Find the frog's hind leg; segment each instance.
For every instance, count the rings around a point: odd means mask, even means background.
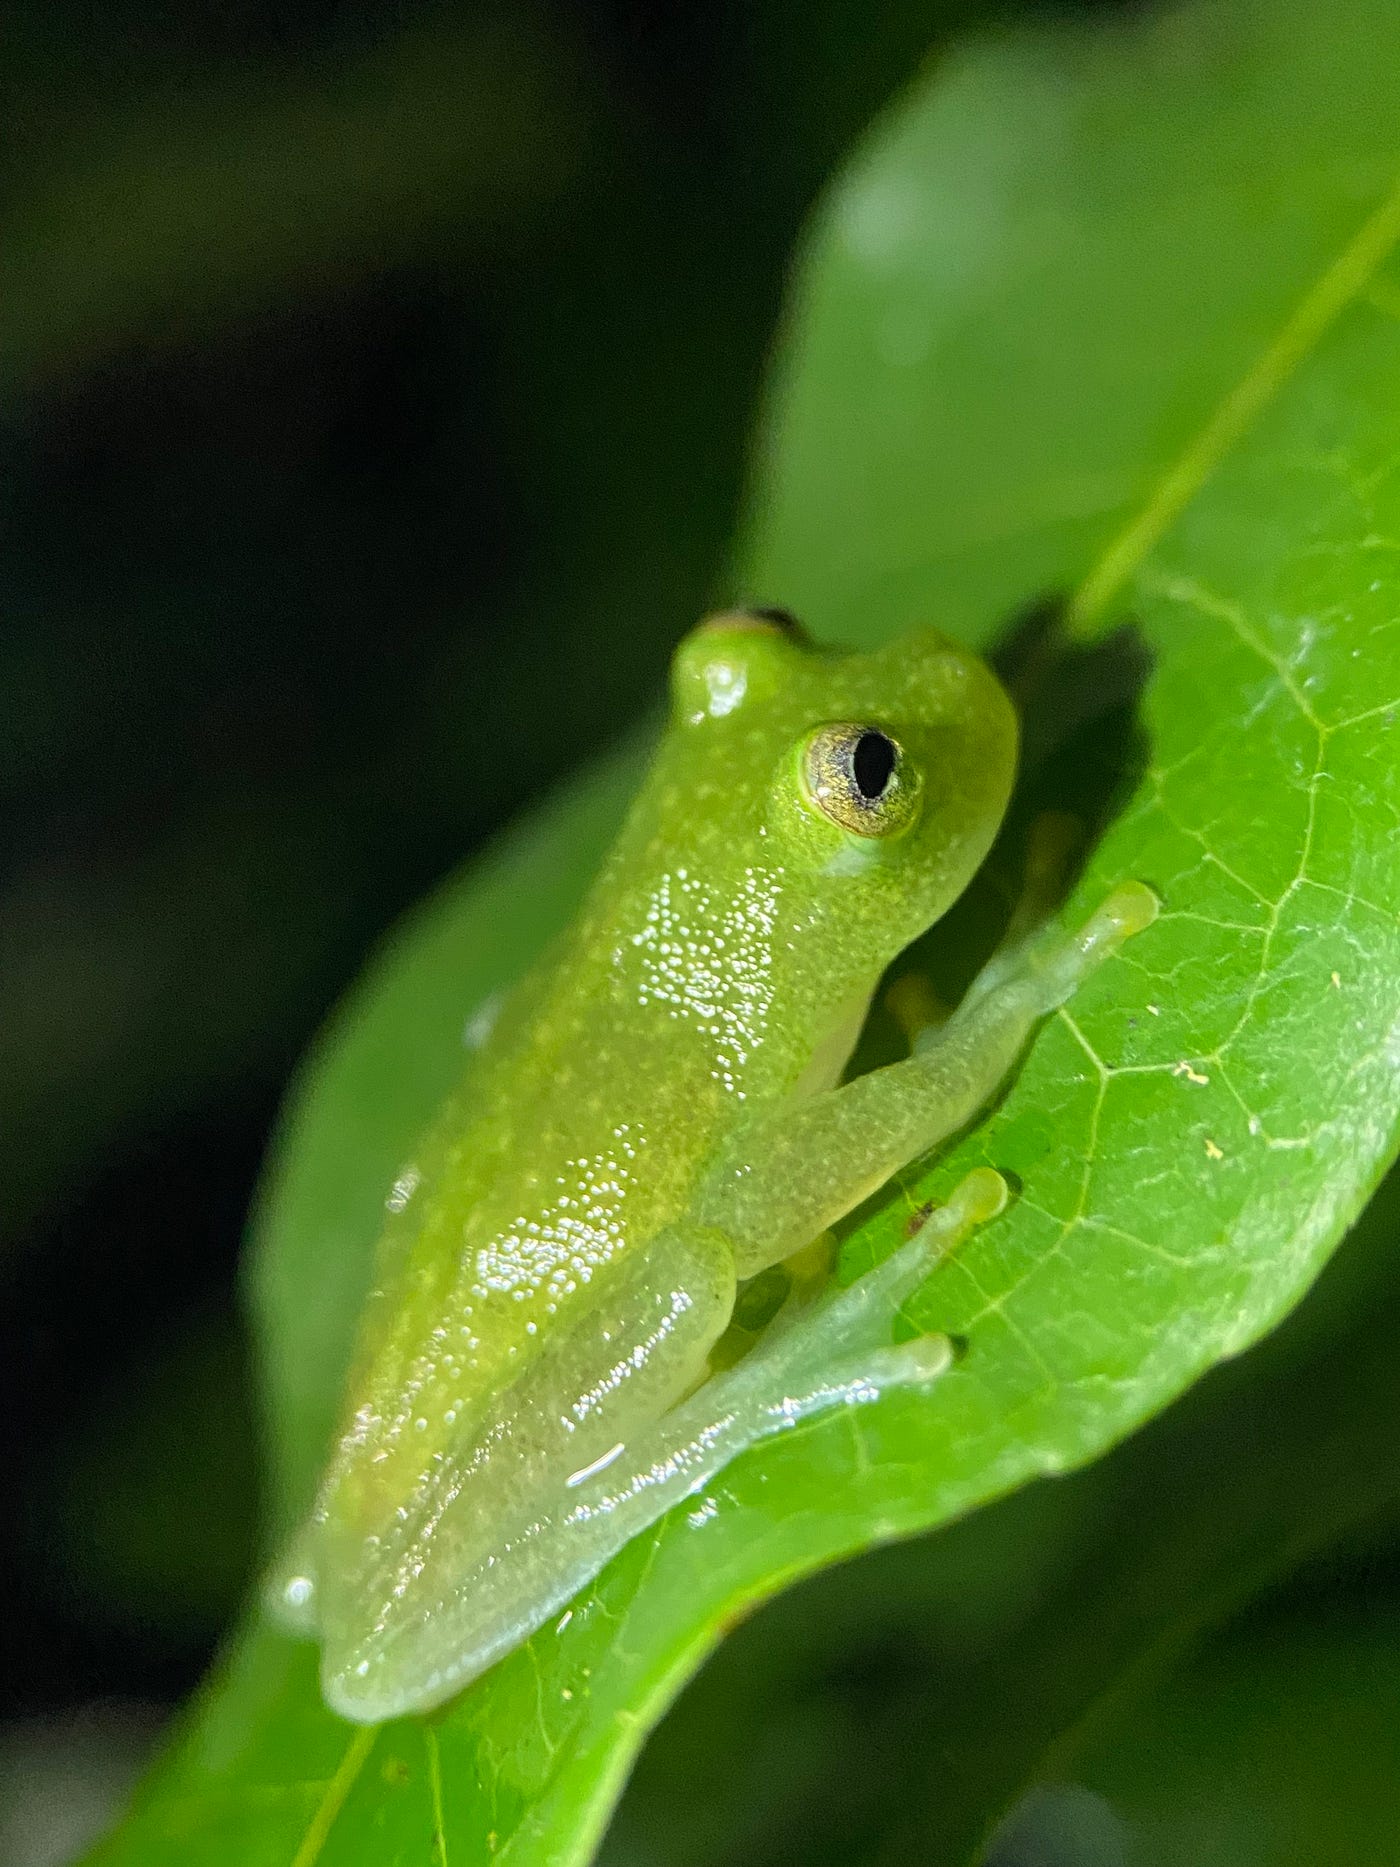
[[[1008,1196],[1005,1180],[991,1169],[979,1168],[962,1180],[945,1204],[928,1211],[907,1243],[846,1289],[829,1290],[813,1303],[785,1308],[746,1359],[709,1381],[659,1420],[649,1435],[628,1446],[625,1468],[603,1473],[580,1497],[569,1519],[578,1526],[607,1519],[610,1544],[618,1546],[706,1483],[743,1451],[822,1413],[868,1403],[894,1388],[929,1385],[951,1366],[954,1351],[946,1335],[923,1335],[897,1345],[889,1340],[894,1314],[937,1262],[1003,1209]]]
[[[727,1242],[714,1231],[676,1226],[657,1234],[646,1251],[621,1255],[595,1273],[587,1301],[562,1314],[550,1353],[534,1355],[451,1440],[418,1456],[401,1503],[370,1516],[352,1482],[324,1488],[317,1515],[314,1575],[324,1694],[332,1708],[353,1719],[372,1721],[437,1702],[462,1687],[570,1597],[620,1547],[607,1522],[578,1521],[572,1534],[556,1535],[561,1523],[574,1522],[571,1500],[591,1493],[689,1390],[734,1307],[735,1275]]]

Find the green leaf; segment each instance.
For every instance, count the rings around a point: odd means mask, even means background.
[[[803,1867],[895,1867],[912,1859],[952,1863],[976,1856],[997,1815],[1033,1785],[1105,1784],[1102,1756],[1120,1779],[1133,1768],[1160,1781],[1158,1807],[1171,1805],[1175,1774],[1132,1740],[1134,1704],[1251,1598],[1314,1558],[1333,1600],[1349,1563],[1369,1579],[1394,1545],[1400,1490],[1400,1390],[1393,1373],[1400,1316],[1400,1170],[1394,1170],[1310,1298],[1265,1343],[1213,1371],[1184,1398],[1100,1461],[1052,1485],[1028,1486],[932,1537],[878,1551],[811,1579],[742,1626],[683,1696],[642,1756],[602,1857],[612,1867],[638,1859],[657,1867],[784,1867],[796,1828],[814,1836]],[[1010,1818],[1005,1855],[994,1847],[991,1861],[1040,1860],[1026,1829],[1048,1843],[1042,1815],[1064,1828],[1080,1801],[1033,1796]],[[1070,1851],[1064,1866],[1089,1867],[1092,1854]]]
[[[916,1320],[966,1338],[966,1357],[937,1387],[811,1427],[735,1464],[707,1493],[624,1552],[563,1616],[435,1719],[352,1733],[319,1708],[310,1653],[253,1624],[104,1861],[584,1861],[644,1732],[736,1613],[801,1573],[869,1544],[941,1523],[1036,1476],[1092,1460],[1296,1304],[1395,1151],[1400,882],[1391,851],[1400,803],[1391,739],[1400,690],[1400,632],[1389,590],[1399,541],[1400,283],[1390,251],[1400,222],[1400,18],[1379,1],[1326,11],[1275,2],[994,38],[969,47],[911,95],[849,172],[810,239],[758,463],[744,584],[804,611],[822,634],[871,642],[922,616],[986,641],[1013,612],[1077,588],[1076,622],[1131,616],[1154,661],[1140,711],[1143,757],[1118,761],[1110,817],[1069,909],[1082,914],[1115,880],[1138,875],[1162,895],[1164,916],[1042,1032],[1006,1101],[951,1156],[875,1207],[847,1245],[856,1266],[889,1248],[911,1206],[981,1159],[1016,1173],[1022,1197],[922,1292]],[[443,1083],[465,1014],[563,915],[624,792],[616,777],[556,816],[455,891],[382,964],[302,1084],[261,1219],[256,1275],[285,1508],[304,1496],[334,1391],[381,1187]],[[1073,763],[1103,752],[1104,723],[1069,747]],[[1052,760],[1027,799],[1053,795]]]

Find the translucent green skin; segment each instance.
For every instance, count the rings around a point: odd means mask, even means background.
[[[1006,808],[1017,753],[1014,712],[994,676],[976,656],[929,630],[864,656],[818,652],[773,628],[736,616],[695,630],[674,659],[672,721],[623,828],[574,925],[521,987],[392,1196],[348,1391],[343,1429],[282,1601],[322,1638],[327,1698],[351,1717],[380,1717],[446,1697],[549,1612],[581,1566],[572,1477],[648,1429],[699,1382],[742,1280],[809,1241],[795,1183],[806,1175],[800,1121],[773,1182],[748,1167],[744,1151],[837,1081],[878,979],[895,956],[947,910],[981,863]],[[801,749],[814,726],[833,721],[868,722],[898,741],[920,793],[912,821],[892,836],[859,836],[823,815],[803,783]],[[838,1153],[845,1206],[883,1182],[890,1163],[859,1158],[866,1143],[814,1135],[826,1173]]]

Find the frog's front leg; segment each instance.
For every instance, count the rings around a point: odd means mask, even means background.
[[[914,1057],[791,1108],[760,1117],[708,1178],[697,1204],[696,1223],[725,1229],[743,1276],[786,1257],[796,1236],[820,1232],[909,1161],[957,1132],[1004,1080],[1037,1020],[1066,1000],[1086,975],[1156,915],[1156,901],[1147,889],[1132,883],[1114,892],[1076,935],[1026,943],[998,956],[995,982],[972,993],[942,1029],[925,1035]],[[931,1210],[908,1243],[848,1288],[784,1309],[748,1357],[706,1382],[627,1449],[623,1461],[584,1489],[566,1521],[576,1532],[618,1546],[708,1480],[746,1448],[823,1412],[872,1400],[893,1387],[929,1384],[950,1365],[951,1344],[936,1334],[895,1345],[890,1339],[894,1313],[940,1259],[1004,1207],[1008,1191],[1000,1175],[983,1167],[965,1177],[944,1206]]]
[[[976,982],[945,1025],[925,1032],[912,1056],[810,1099],[764,1111],[737,1133],[707,1172],[692,1206],[692,1223],[721,1232],[733,1247],[737,1274],[745,1279],[787,1256],[832,1225],[907,1165],[953,1136],[969,1122],[1005,1082],[1038,1022],[1069,999],[1080,983],[1130,936],[1150,924],[1157,912],[1156,898],[1141,884],[1128,883],[1113,892],[1078,932],[1023,944],[993,960],[994,982]]]
[[[1018,970],[1024,970],[1029,948],[1045,941],[1057,906],[1063,900],[1070,858],[1081,839],[1081,828],[1076,820],[1064,812],[1042,812],[1029,827],[1021,887],[1000,942],[975,979],[964,1002],[964,1011]],[[883,1003],[901,1030],[910,1049],[928,1047],[945,1027],[952,1014],[925,974],[916,970],[900,974],[886,990]]]
[[[1086,976],[1157,915],[1157,901],[1145,887],[1130,883],[1115,891],[1077,933],[1028,938],[1019,927],[949,1020],[924,1028],[912,1057],[823,1094],[757,1116],[708,1173],[693,1205],[690,1223],[726,1237],[741,1277],[753,1276],[819,1234],[906,1165],[958,1132],[1001,1086],[1038,1021],[1067,1000]],[[873,1399],[892,1386],[928,1383],[947,1367],[952,1351],[937,1335],[897,1345],[889,1340],[894,1313],[940,1258],[1003,1208],[1007,1194],[1000,1175],[982,1168],[965,1177],[946,1205],[933,1211],[906,1245],[848,1289],[788,1307],[744,1360],[706,1382],[626,1451],[625,1461],[582,1495],[567,1521],[595,1529],[606,1519],[609,1539],[625,1540],[751,1445],[831,1407]]]

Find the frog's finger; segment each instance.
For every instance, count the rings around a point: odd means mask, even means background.
[[[862,1278],[852,1289],[870,1293],[872,1298],[895,1307],[905,1301],[938,1261],[954,1252],[971,1233],[1002,1213],[1010,1199],[1010,1189],[1003,1175],[990,1167],[973,1168],[955,1187],[945,1203],[921,1209],[907,1243]]]
[[[1058,942],[1037,957],[1035,970],[1039,977],[1045,1013],[1065,1003],[1087,976],[1131,938],[1153,924],[1161,908],[1157,898],[1144,884],[1132,880],[1115,888],[1074,935]]]

